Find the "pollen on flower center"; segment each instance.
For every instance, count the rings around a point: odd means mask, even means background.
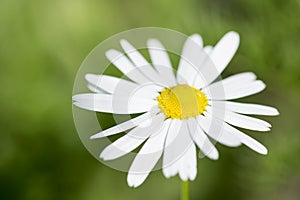
[[[202,114],[206,109],[208,102],[207,98],[203,92],[197,89],[184,84],[181,84],[176,86],[164,89],[157,98],[159,106],[161,110],[168,118],[177,119],[187,119]]]

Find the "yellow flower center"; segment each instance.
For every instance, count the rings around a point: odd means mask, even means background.
[[[208,102],[207,98],[203,92],[197,89],[184,84],[181,84],[176,86],[164,89],[157,98],[159,106],[161,110],[168,118],[177,119],[187,119],[202,114],[206,109]]]

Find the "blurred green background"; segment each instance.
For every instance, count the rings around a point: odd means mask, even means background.
[[[0,132],[0,199],[48,200],[53,199],[75,200],[124,199],[179,199],[180,183],[179,178],[165,179],[160,171],[152,173],[143,185],[136,189],[128,188],[126,181],[126,174],[109,168],[100,163],[89,154],[78,137],[73,123],[71,99],[73,82],[80,64],[88,53],[99,43],[113,34],[136,27],[155,26],[173,29],[187,34],[200,33],[204,38],[206,44],[215,44],[219,38],[229,30],[235,30],[241,34],[241,45],[238,52],[224,73],[226,75],[243,71],[254,71],[267,85],[267,89],[260,94],[244,99],[250,102],[259,102],[277,107],[282,115],[278,117],[264,117],[274,125],[270,133],[260,133],[246,132],[266,145],[269,150],[268,156],[261,156],[245,147],[229,148],[219,145],[220,159],[216,162],[205,158],[198,161],[198,175],[195,181],[190,184],[191,199],[211,200],[216,199],[274,200],[281,199],[296,200],[300,199],[300,138],[299,134],[300,88],[300,0],[247,0],[204,0],[200,1],[192,0],[180,1],[172,0],[132,1],[66,0],[0,0],[0,84],[1,88],[0,99]]]

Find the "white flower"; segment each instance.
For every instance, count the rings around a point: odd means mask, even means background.
[[[129,186],[137,187],[143,182],[162,156],[162,173],[168,178],[178,174],[182,180],[194,180],[197,173],[196,144],[204,155],[214,160],[218,159],[219,154],[213,143],[215,141],[227,146],[234,147],[244,144],[260,154],[267,154],[267,149],[261,144],[233,126],[256,131],[269,131],[272,125],[262,120],[244,115],[279,115],[278,111],[272,107],[254,104],[228,101],[252,95],[261,91],[265,88],[265,84],[260,80],[256,80],[256,76],[250,72],[240,73],[221,80],[216,80],[228,64],[234,55],[239,45],[239,35],[234,32],[229,32],[213,47],[209,46],[203,47],[203,42],[200,35],[194,34],[187,39],[184,45],[176,77],[168,55],[162,44],[157,39],[149,39],[147,43],[152,65],[126,40],[121,40],[121,45],[126,54],[113,49],[106,52],[106,56],[129,80],[106,75],[87,74],[86,79],[90,90],[95,93],[79,94],[73,96],[74,105],[87,110],[118,114],[125,114],[144,113],[139,116],[93,135],[91,139],[106,137],[126,131],[130,131],[126,135],[122,136],[103,150],[100,157],[105,160],[115,159],[131,152],[138,147],[143,144],[141,148],[133,161],[129,170],[127,179]]]

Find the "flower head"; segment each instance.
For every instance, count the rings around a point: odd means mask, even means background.
[[[167,52],[162,44],[157,39],[148,39],[147,44],[151,60],[150,64],[127,40],[121,40],[121,45],[125,53],[113,49],[106,52],[106,56],[128,79],[105,75],[86,74],[89,89],[94,93],[78,94],[73,96],[74,105],[87,110],[118,114],[130,114],[143,113],[136,117],[91,136],[91,139],[101,138],[117,134],[126,131],[130,131],[109,145],[101,152],[100,157],[105,160],[115,159],[131,152],[138,147],[142,145],[130,167],[127,180],[130,186],[136,187],[143,183],[160,158],[162,157],[162,168],[164,175],[168,178],[178,174],[182,180],[194,180],[197,174],[196,145],[202,153],[211,159],[216,160],[220,156],[214,144],[214,140],[226,146],[234,147],[244,144],[260,154],[267,154],[267,150],[264,146],[235,127],[259,131],[269,131],[271,126],[268,122],[247,115],[278,115],[278,111],[274,108],[268,106],[246,103],[239,103],[230,100],[237,99],[258,93],[265,88],[265,84],[260,80],[256,80],[256,76],[250,72],[245,72],[230,76],[222,80],[216,80],[231,60],[237,50],[239,43],[239,35],[234,32],[229,32],[214,46],[204,46],[200,35],[194,34],[187,39],[184,45],[176,76]]]

